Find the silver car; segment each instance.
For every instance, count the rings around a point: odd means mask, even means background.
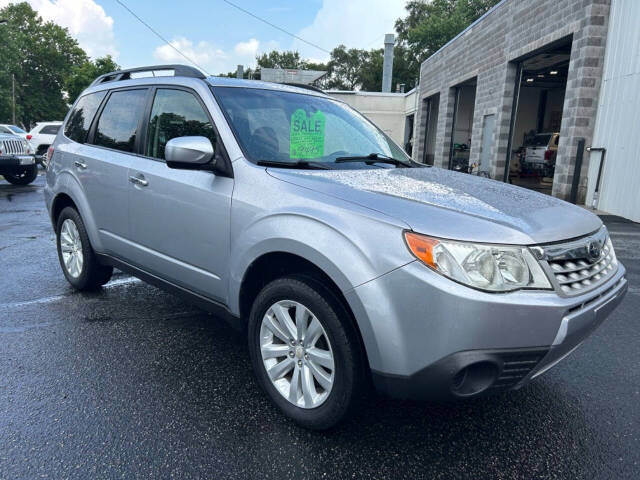
[[[348,106],[310,88],[209,77],[192,68],[177,65],[120,71],[99,77],[75,103],[55,141],[46,176],[45,200],[56,232],[60,265],[69,283],[79,290],[96,289],[108,281],[115,267],[188,298],[247,329],[249,352],[257,381],[278,409],[304,427],[323,430],[337,423],[368,394],[370,385],[391,396],[405,398],[464,398],[523,386],[571,353],[621,301],[627,289],[624,267],[617,261],[607,230],[596,215],[564,201],[500,182],[426,166],[414,162],[378,128]],[[142,71],[165,70],[152,78]]]

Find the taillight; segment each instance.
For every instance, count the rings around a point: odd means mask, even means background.
[[[29,133],[26,137],[27,140],[31,140],[33,136],[30,134]]]
[[[52,146],[50,146],[47,151],[47,153],[46,157],[47,161],[50,161],[52,159],[54,151],[54,147]]]
[[[544,157],[545,160],[551,160],[553,155],[553,151],[549,149],[548,148],[545,152]]]

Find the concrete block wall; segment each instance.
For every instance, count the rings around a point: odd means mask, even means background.
[[[418,128],[413,157],[420,161],[423,157],[426,123],[423,100],[440,92],[440,107],[437,128],[434,165],[444,167],[448,164],[454,105],[454,87],[475,77],[477,83],[470,156],[470,163],[479,162],[484,115],[496,114],[496,123],[490,155],[490,173],[492,178],[502,179],[506,163],[518,60],[558,40],[571,39],[572,44],[561,131],[552,195],[567,199],[570,193],[578,138],[584,138],[587,146],[591,144],[596,115],[606,40],[610,0],[504,0],[479,21],[422,64],[416,124]],[[578,200],[584,202],[588,167],[588,156],[584,156]]]

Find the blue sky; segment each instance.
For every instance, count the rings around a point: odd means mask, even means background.
[[[307,45],[251,17],[220,0],[184,0],[174,1],[122,0],[126,5],[210,74],[232,71],[238,63],[248,66],[255,66],[255,55],[275,49],[296,49],[306,58],[325,61],[329,56],[323,51]],[[277,0],[269,1],[247,0],[231,0],[243,8],[329,51],[342,42],[349,47],[368,48],[382,48],[383,34],[393,32],[394,21],[404,14],[404,0]],[[129,67],[160,63],[188,63],[148,30],[114,0],[28,0],[44,19],[53,21],[67,28],[85,50],[93,57],[110,53],[122,67]],[[13,0],[0,0],[1,7]]]

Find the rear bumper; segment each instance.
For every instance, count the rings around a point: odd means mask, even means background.
[[[554,292],[515,292],[508,294],[487,294],[456,284],[415,262],[346,293],[363,335],[375,384],[379,391],[396,398],[427,399],[461,398],[506,389],[516,389],[553,366],[580,345],[605,319],[622,300],[628,288],[622,264],[610,281],[595,290],[574,298],[562,298]],[[366,315],[366,321],[362,323],[360,315]]]

